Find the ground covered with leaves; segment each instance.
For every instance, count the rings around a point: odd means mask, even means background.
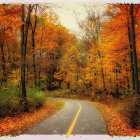
[[[112,107],[101,103],[99,102],[94,102],[93,104],[100,110],[107,124],[108,131],[109,135],[114,136],[140,136],[140,130],[132,129],[128,123],[127,122],[125,116],[121,114],[112,106]]]
[[[6,135],[10,135],[15,136],[20,134],[25,130],[36,124],[45,118],[55,113],[64,106],[64,103],[63,102],[48,100],[50,101],[48,101],[40,108],[36,110],[35,110],[32,112],[25,113],[14,117],[9,117],[1,118],[0,121],[0,135],[2,136]]]

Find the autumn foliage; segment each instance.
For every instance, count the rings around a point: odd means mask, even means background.
[[[43,105],[45,96],[46,96],[42,91],[47,91],[47,96],[51,95],[53,93],[52,97],[69,97],[74,96],[87,98],[100,101],[104,103],[101,99],[103,95],[106,102],[109,96],[115,104],[114,100],[123,102],[127,107],[122,106],[123,110],[126,110],[122,116],[117,115],[117,113],[113,108],[109,108],[103,105],[98,105],[102,108],[107,109],[106,113],[111,114],[112,109],[114,116],[108,118],[113,121],[109,124],[109,130],[114,129],[115,125],[114,119],[119,118],[117,122],[122,123],[122,128],[113,134],[110,132],[111,135],[135,135],[139,135],[139,131],[136,133],[128,130],[132,128],[139,129],[140,123],[140,105],[139,101],[140,97],[140,81],[139,83],[140,75],[140,30],[139,32],[140,24],[140,4],[107,4],[104,13],[97,12],[93,7],[91,8],[87,7],[87,17],[82,21],[78,21],[82,34],[81,39],[69,31],[66,27],[62,26],[56,13],[51,8],[51,4],[15,4],[0,5],[0,86],[0,113],[5,106],[5,113],[1,116],[14,115],[19,111],[20,113],[29,112]],[[17,108],[11,109],[8,101],[10,98],[20,106]],[[127,103],[124,101],[132,96],[133,102]],[[128,125],[123,123],[123,117],[129,120]],[[12,88],[16,91],[10,91],[9,86],[12,82]],[[7,130],[5,134],[10,133]],[[8,108],[10,108],[10,114],[8,109]]]

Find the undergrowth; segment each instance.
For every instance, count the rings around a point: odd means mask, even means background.
[[[5,83],[4,82],[0,88],[0,117],[10,116],[14,116],[16,114],[20,114],[22,113],[24,109],[23,110],[22,100],[21,91],[20,87],[16,86],[9,82]],[[33,111],[35,108],[39,108],[40,106],[44,104],[45,100],[45,94],[43,92],[36,88],[30,88],[32,89],[27,89],[27,99],[29,110],[29,111]]]
[[[140,103],[140,99],[139,95],[131,95],[131,94],[125,97],[126,98],[121,97],[119,98],[115,98],[111,95],[107,95],[103,94],[101,95],[97,95],[94,97],[94,101],[97,101],[102,103],[108,106],[110,106],[116,109],[118,113],[119,113],[124,116],[125,116],[125,120],[132,128],[136,129],[140,129]]]

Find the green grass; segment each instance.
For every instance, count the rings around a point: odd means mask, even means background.
[[[57,107],[58,110],[62,109],[64,107],[65,103],[65,102],[54,100],[53,98],[49,97],[47,99],[48,102],[57,102],[59,105]]]
[[[0,88],[0,117],[11,116],[13,116],[17,114],[21,114],[23,111],[23,106],[22,102],[21,89],[18,87],[14,85],[9,82],[5,83],[4,82]],[[27,89],[27,99],[28,103],[29,111],[33,111],[34,109],[38,108],[43,105],[46,99],[46,98],[44,93],[38,89],[34,87],[30,89]]]
[[[121,106],[116,106],[116,110],[121,113],[122,111],[123,113],[123,107]]]
[[[65,103],[61,101],[59,101],[59,104],[58,109],[62,109],[64,107]]]
[[[46,100],[45,94],[43,92],[36,88],[32,88],[34,89],[28,89],[27,92],[27,99],[29,107],[29,108],[33,109],[38,108],[44,104]]]
[[[69,91],[71,90],[65,89],[67,90],[62,90],[61,88],[61,90],[47,91],[45,93],[47,97],[52,97],[56,98],[57,97],[69,97],[71,92]]]

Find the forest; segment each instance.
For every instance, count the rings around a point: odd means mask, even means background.
[[[83,21],[79,20],[77,15],[77,23],[83,35],[79,37],[61,24],[58,15],[54,11],[55,5],[48,3],[44,4],[1,4],[0,7],[0,121],[8,116],[9,117],[14,117],[24,113],[31,112],[42,107],[48,97],[74,98],[79,99],[86,99],[106,105],[110,106],[116,109],[121,115],[125,116],[126,120],[132,129],[136,130],[140,130],[140,46],[140,4],[107,4],[105,12],[99,12],[94,10],[94,7],[86,7],[87,16]],[[3,134],[1,129],[0,135],[4,135]]]

